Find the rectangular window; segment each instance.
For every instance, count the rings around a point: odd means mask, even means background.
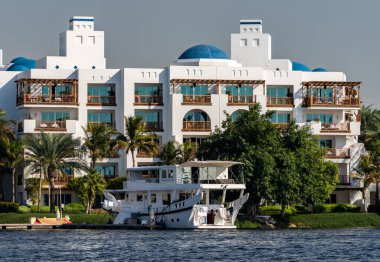
[[[253,39],[252,44],[252,46],[257,47],[259,46],[259,39]]]
[[[83,37],[81,36],[76,36],[76,43],[78,44],[82,44],[83,42]]]
[[[320,142],[320,147],[325,148],[332,148],[332,140],[325,139],[321,139]]]
[[[331,114],[307,114],[306,117],[306,121],[308,122],[315,121],[319,121],[323,123],[329,123],[329,124],[333,123],[333,115]]]
[[[116,175],[116,166],[114,165],[96,165],[95,168],[99,173],[105,177],[115,177]]]
[[[156,203],[156,194],[151,194],[151,203]]]
[[[161,177],[162,179],[166,179],[167,177],[167,171],[165,170],[161,170]]]
[[[69,112],[42,112],[41,115],[41,120],[44,121],[63,121],[71,118]]]
[[[103,123],[112,123],[112,118],[113,120],[112,113],[110,112],[88,112],[88,122]]]
[[[141,194],[137,194],[137,201],[143,201],[143,195]]]
[[[161,94],[161,85],[147,84],[136,84],[135,87],[135,95],[150,96],[160,96]]]
[[[291,96],[290,89],[289,87],[268,87],[267,90],[267,96],[270,97],[289,97]]]
[[[88,39],[88,43],[91,44],[95,44],[95,36],[89,36]]]
[[[190,85],[181,85],[181,94],[184,95],[190,95],[188,96],[197,95],[206,95],[209,93],[208,90],[208,86],[206,85],[198,85],[194,86]]]
[[[241,85],[240,87],[237,85],[227,85],[226,88],[226,94],[233,96],[252,96],[253,94],[253,86],[251,85]]]
[[[247,39],[240,39],[240,46],[247,46]]]
[[[289,123],[290,121],[290,114],[280,114],[274,113],[276,114],[272,114],[271,118],[271,122],[274,123]]]
[[[103,97],[114,96],[115,94],[113,85],[89,85],[88,88],[88,96],[99,96]]]
[[[143,122],[159,122],[160,120],[160,113],[156,111],[149,111],[145,112],[143,111],[134,112],[136,117],[141,117]]]

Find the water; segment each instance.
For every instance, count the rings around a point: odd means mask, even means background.
[[[25,231],[0,231],[0,261],[141,261],[271,261],[313,261],[317,260],[332,261],[380,261],[380,229],[345,229],[343,230],[274,230],[270,231],[260,230],[152,230],[137,231],[133,230],[81,230]]]

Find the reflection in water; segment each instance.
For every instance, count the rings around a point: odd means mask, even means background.
[[[129,230],[67,230],[45,231],[1,231],[0,236],[0,261],[80,261],[84,260],[113,261],[129,260],[140,261],[195,261],[199,260],[208,261],[271,261],[275,260],[308,261],[318,260],[339,261],[375,261],[380,259],[380,229],[345,229],[343,230],[275,230],[271,231],[257,230],[165,230],[145,230],[141,231]]]

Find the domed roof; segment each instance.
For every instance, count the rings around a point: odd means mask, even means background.
[[[292,70],[295,71],[299,71],[310,72],[311,70],[310,68],[303,64],[298,62],[292,62]]]
[[[328,72],[328,70],[324,68],[316,68],[311,71],[313,72]]]
[[[13,59],[10,63],[22,63],[28,60],[30,60],[24,57],[17,57]]]
[[[16,64],[24,66],[30,69],[35,68],[36,66],[36,61],[34,60],[28,59],[23,62],[19,63]]]
[[[226,54],[225,52],[218,48],[210,45],[206,45],[200,44],[202,45],[197,45],[187,49],[180,55],[178,59],[230,59]]]
[[[24,71],[29,70],[29,68],[25,66],[16,64],[14,64],[10,66],[7,70],[8,71]]]

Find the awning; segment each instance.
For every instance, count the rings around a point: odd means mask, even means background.
[[[234,165],[238,165],[238,164],[242,165],[245,163],[230,161],[223,161],[211,160],[209,161],[189,161],[178,166],[183,167],[221,167],[228,168]]]

